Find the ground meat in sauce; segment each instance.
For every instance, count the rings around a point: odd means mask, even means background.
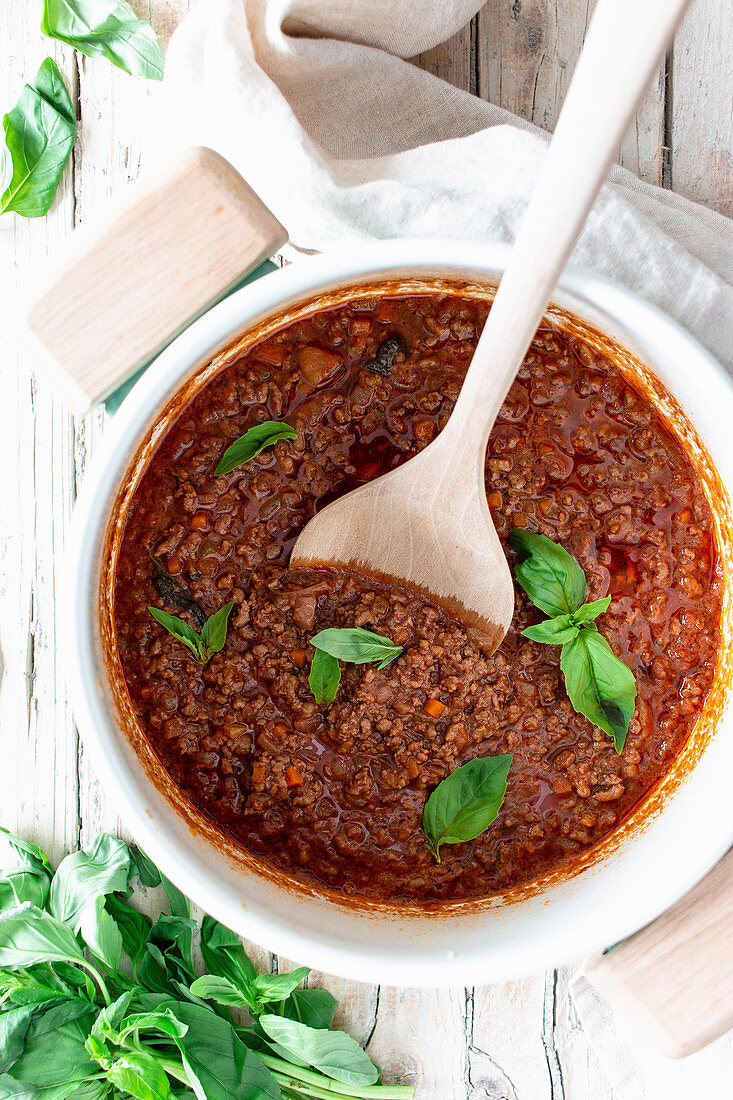
[[[494,657],[486,658],[471,631],[413,592],[356,576],[286,568],[293,541],[317,507],[413,456],[446,424],[486,313],[486,304],[448,295],[363,300],[300,320],[222,370],[182,412],[160,445],[130,505],[117,573],[115,612],[120,654],[133,705],[157,754],[192,802],[245,847],[295,877],[352,895],[422,902],[480,897],[531,880],[573,858],[616,828],[669,767],[691,730],[714,677],[721,593],[709,506],[688,457],[655,410],[612,365],[579,341],[551,328],[541,328],[492,432],[486,463],[486,492],[500,536],[521,525],[559,541],[576,556],[588,576],[589,600],[611,595],[613,603],[597,624],[637,678],[638,703],[623,753],[569,705],[559,674],[559,649],[524,640],[518,632],[541,617],[518,588],[513,627]],[[440,865],[429,855],[420,826],[425,798],[437,782],[474,756],[507,752],[514,754],[506,799],[495,823],[473,842],[443,846]],[[316,706],[309,688],[310,636],[326,626],[366,626],[404,646],[404,653],[386,669],[345,665],[339,694],[331,708]],[[151,574],[151,553],[208,614],[234,599],[226,647],[203,669],[148,615],[147,604],[167,607]],[[298,432],[227,476],[212,476],[225,448],[249,426],[264,419],[286,419]],[[400,341],[387,375],[366,368],[388,339]],[[431,698],[446,706],[436,719],[424,707]]]

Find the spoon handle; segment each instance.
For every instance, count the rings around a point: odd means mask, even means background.
[[[451,445],[469,461],[483,463],[490,430],[537,329],[553,291],[639,103],[690,0],[599,0],[556,128],[495,299],[448,426]]]

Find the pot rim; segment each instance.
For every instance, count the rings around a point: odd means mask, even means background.
[[[353,285],[363,279],[435,276],[495,281],[504,267],[511,246],[478,244],[457,240],[403,240],[344,246],[280,269],[245,287],[204,314],[164,350],[127,397],[84,479],[72,522],[64,609],[74,637],[67,649],[67,675],[77,723],[106,790],[112,793],[127,827],[161,869],[195,901],[223,923],[277,953],[325,971],[369,982],[423,986],[467,984],[505,979],[570,960],[613,943],[649,922],[691,888],[733,843],[733,813],[722,798],[706,801],[703,827],[685,829],[679,819],[671,833],[674,857],[661,861],[658,842],[655,873],[635,897],[623,897],[624,906],[594,904],[588,892],[593,879],[599,900],[604,896],[592,867],[570,884],[567,901],[526,935],[505,935],[495,944],[490,919],[481,926],[486,942],[437,950],[419,941],[406,949],[378,936],[365,950],[336,941],[328,928],[306,930],[287,914],[274,915],[271,908],[237,892],[237,886],[221,877],[226,865],[195,849],[196,840],[172,808],[151,797],[151,785],[131,745],[119,729],[99,669],[97,632],[98,568],[110,503],[139,443],[166,402],[196,367],[259,318],[291,298],[304,301],[335,285]],[[733,412],[733,384],[722,368],[696,340],[656,308],[608,280],[568,266],[552,301],[615,336],[648,362],[650,344],[663,357],[690,370],[699,389],[710,390],[712,413],[705,427],[714,434],[722,406]],[[705,781],[714,785],[717,770],[733,764],[733,746],[725,753],[720,735],[692,771],[698,774],[708,756]],[[580,893],[586,900],[577,914],[572,910]],[[673,818],[666,805],[657,819]],[[649,828],[637,840],[649,844]]]

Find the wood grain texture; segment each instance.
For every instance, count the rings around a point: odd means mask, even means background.
[[[483,98],[501,105],[548,131],[553,130],[582,45],[595,0],[490,0],[478,15],[477,92]],[[621,146],[619,160],[627,168],[650,183],[662,184],[664,117],[664,71],[660,71],[653,81],[637,113],[632,127]]]
[[[4,537],[0,542],[0,725],[5,749],[0,777],[0,822],[45,846],[54,859],[101,829],[125,831],[81,748],[67,707],[60,667],[64,633],[53,598],[62,581],[62,555],[73,497],[106,427],[101,411],[75,421],[31,374],[28,358],[0,340],[0,508]],[[418,1083],[417,1100],[617,1100],[567,1000],[567,984],[572,972],[566,968],[517,982],[463,991],[405,993],[312,973],[311,983],[328,986],[341,1002],[339,1018],[396,1079],[404,1074]],[[77,57],[40,36],[37,0],[13,0],[0,6],[0,34],[5,60],[0,69],[0,107],[4,110],[16,100],[21,85],[49,53],[58,59],[79,109],[80,127],[74,158],[49,217],[30,223],[10,214],[0,219],[0,310],[41,261],[60,247],[75,223],[85,224],[119,189],[156,163],[160,86],[133,79],[102,61]],[[664,130],[664,88],[653,93],[649,126],[640,125],[638,161],[646,178],[658,181],[662,161],[662,132],[671,150],[670,167],[675,188],[719,209],[730,203],[730,28],[733,22],[732,0],[698,0],[675,49],[669,87],[675,104]],[[565,70],[553,75],[547,67],[569,65],[581,44],[587,9],[585,0],[492,0],[465,32],[418,61],[457,85],[489,96],[487,64],[491,63],[491,96],[503,105],[551,126],[568,78]],[[733,1044],[724,1040],[674,1068],[674,1081],[691,1096],[725,1100],[730,1096]],[[188,0],[131,0],[139,15],[150,16],[164,43],[188,7]],[[542,53],[535,41],[519,40],[526,19],[539,16],[558,53],[542,63],[535,94],[533,83]],[[721,150],[698,180],[697,165],[717,134]],[[258,965],[289,968],[289,964],[251,946]],[[682,44],[690,75],[680,74]],[[655,1079],[648,1077],[648,1096],[656,1100]]]
[[[608,1001],[622,1012],[656,1049],[669,1057],[680,1058],[697,1051],[733,1027],[733,854],[732,850],[705,878],[673,907],[651,924],[598,958],[586,971],[588,979]]]
[[[676,39],[671,61],[670,103],[668,113],[670,132],[670,187],[690,198],[729,216],[733,216],[733,22],[730,4],[719,0],[695,0]]]
[[[475,17],[470,23],[445,43],[412,59],[417,66],[459,88],[476,93],[476,84],[477,74],[475,62],[476,54],[476,38],[478,27],[478,17]]]

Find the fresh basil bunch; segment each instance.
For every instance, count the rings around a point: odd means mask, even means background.
[[[140,851],[105,833],[90,845],[64,858],[54,875],[44,852],[0,829],[0,1098],[37,1097],[47,1100],[99,1100],[124,1096],[143,1100],[274,1100],[316,1097],[406,1100],[414,1095],[413,1087],[381,1085],[379,1072],[363,1049],[345,1032],[330,1030],[337,1003],[327,990],[298,988],[309,972],[304,967],[287,974],[258,974],[236,935],[210,917],[203,917],[199,940],[206,973],[197,977],[193,956],[194,921],[187,900]],[[171,911],[153,921],[130,904],[134,881],[148,887],[163,886]]]
[[[609,608],[611,596],[588,603],[584,602],[587,590],[585,574],[576,559],[561,546],[545,536],[515,527],[511,535],[511,545],[523,559],[515,570],[516,579],[534,605],[551,617],[523,631],[523,635],[534,641],[562,646],[560,663],[568,696],[573,707],[612,738],[617,752],[622,752],[636,700],[636,688],[633,673],[614,653],[593,620]]]

